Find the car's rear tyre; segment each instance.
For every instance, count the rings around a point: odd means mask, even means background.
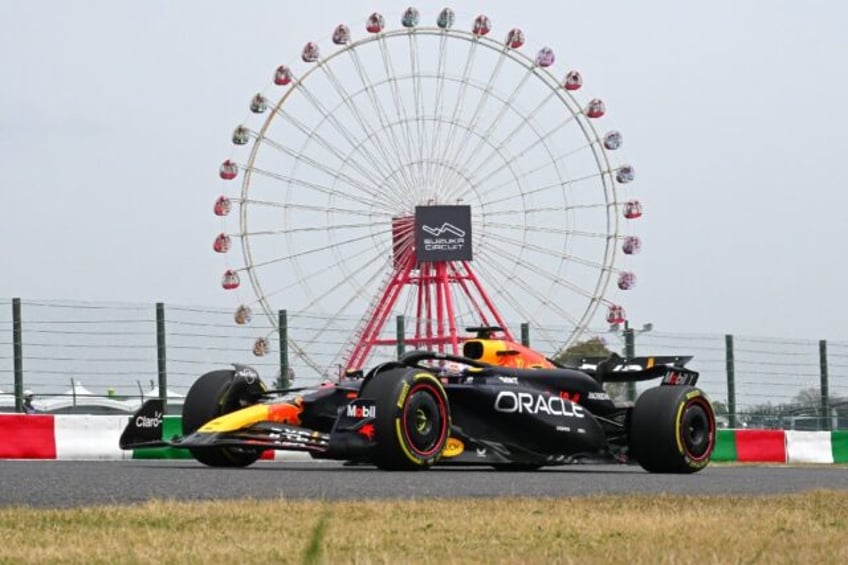
[[[259,378],[249,381],[242,377],[237,377],[234,370],[219,370],[204,374],[191,386],[183,406],[182,427],[184,437],[191,434],[208,422],[220,416],[254,403],[256,396],[265,390],[264,385]],[[261,450],[232,447],[205,447],[189,449],[194,458],[203,464],[214,467],[244,467],[252,464],[261,456]]]
[[[657,473],[691,473],[699,471],[707,465],[714,450],[716,437],[715,415],[710,401],[700,389],[689,386],[661,386],[644,391],[639,397],[631,413],[629,435],[630,454],[646,470]]]
[[[440,381],[430,373],[419,369],[398,368],[376,373],[363,384],[359,397],[373,399],[376,406],[374,463],[381,469],[394,470],[413,470],[426,469],[439,460],[449,437],[450,417],[448,398]]]

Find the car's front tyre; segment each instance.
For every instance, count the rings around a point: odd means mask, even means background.
[[[359,397],[373,399],[376,407],[375,428],[376,447],[373,459],[378,468],[390,470],[413,470],[426,469],[439,460],[449,437],[450,423],[450,413],[447,395],[440,381],[432,374],[419,369],[398,368],[376,373],[363,384]]]
[[[197,379],[188,392],[183,406],[182,423],[183,436],[188,436],[208,422],[220,416],[237,410],[254,402],[254,398],[264,390],[264,385],[258,378],[250,381],[242,377],[236,376],[235,371],[230,369],[209,372]],[[217,467],[244,467],[252,464],[261,456],[261,450],[232,447],[203,447],[189,449],[195,459],[208,466]]]

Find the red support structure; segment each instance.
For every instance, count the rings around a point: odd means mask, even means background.
[[[346,362],[346,369],[353,370],[364,368],[374,346],[397,345],[397,339],[379,337],[392,313],[403,314],[403,308],[395,309],[405,290],[410,294],[402,303],[412,305],[417,319],[413,335],[404,339],[408,346],[460,355],[462,342],[457,325],[457,315],[461,310],[473,312],[474,325],[501,326],[504,339],[515,341],[503,319],[472,269],[469,261],[418,262],[412,241],[412,218],[402,217],[392,219],[393,247],[393,273],[362,321],[350,354]]]
[[[401,290],[409,281],[414,261],[414,255],[410,252],[394,271],[386,287],[372,309],[370,315],[364,319],[365,324],[357,343],[346,365],[346,370],[359,369],[363,367],[372,347],[377,339],[397,301]]]

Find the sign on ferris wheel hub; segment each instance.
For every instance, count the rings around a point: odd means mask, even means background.
[[[644,246],[633,230],[645,212],[635,185],[635,167],[615,159],[623,147],[623,134],[604,124],[615,111],[599,98],[585,95],[597,70],[575,69],[569,53],[552,44],[530,49],[534,38],[483,13],[464,23],[448,8],[429,14],[410,7],[394,24],[379,13],[364,15],[362,22],[328,22],[328,39],[290,47],[290,60],[269,60],[266,88],[245,91],[245,121],[231,129],[233,152],[218,167],[223,190],[213,207],[223,226],[214,235],[212,248],[228,260],[220,284],[238,297],[234,320],[252,334],[256,355],[272,352],[280,311],[286,309],[290,320],[305,320],[287,335],[294,362],[322,378],[397,355],[398,333],[393,321],[403,315],[406,346],[458,354],[466,327],[500,327],[506,339],[522,323],[530,323],[534,345],[552,356],[586,336],[600,309],[607,321],[624,322],[627,314],[617,295],[637,284],[630,263]],[[263,312],[272,329],[259,331],[253,311]]]
[[[472,261],[472,233],[471,208],[467,205],[432,205],[428,206],[415,206],[415,230],[416,234],[415,253],[418,262],[467,261]]]

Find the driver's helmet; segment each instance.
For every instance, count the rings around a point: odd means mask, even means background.
[[[448,375],[461,375],[465,367],[463,364],[456,362],[450,361],[445,364],[442,368],[442,372]]]

